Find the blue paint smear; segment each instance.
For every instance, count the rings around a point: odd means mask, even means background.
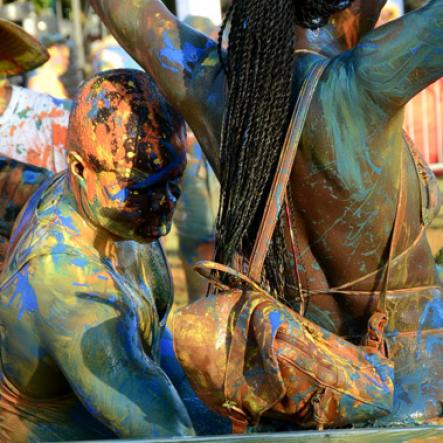
[[[56,267],[59,265],[60,259],[59,255],[63,256],[67,254],[67,250],[66,246],[62,243],[61,242],[57,244],[51,249],[51,254],[54,265]],[[56,240],[60,241],[59,239]]]
[[[92,120],[96,120],[98,116],[98,114],[101,108],[99,108],[98,103],[103,100],[104,108],[110,108],[111,104],[108,95],[107,97],[108,91],[101,90],[98,94],[94,95],[95,91],[93,93],[89,94],[89,97],[88,97],[91,101],[91,108],[89,112],[88,113],[88,117]]]
[[[370,157],[370,152],[369,150],[365,150],[364,152],[364,156],[367,162],[375,174],[380,175],[382,171],[382,168],[375,165]]]
[[[105,188],[104,187],[107,196],[113,201],[116,201],[125,202],[128,198],[129,191],[128,188],[122,188],[121,190],[114,194],[112,194]]]
[[[163,33],[164,48],[160,50],[158,55],[159,61],[162,67],[174,73],[178,73],[179,71],[184,70],[190,74],[195,64],[201,61],[204,55],[209,48],[213,47],[214,44],[208,40],[204,48],[198,48],[188,42],[184,43],[183,48],[176,48],[167,33]]]
[[[373,378],[370,376],[366,377],[373,383],[374,387],[382,388],[385,393],[388,394],[390,393],[390,390],[386,383],[389,380],[394,380],[394,369],[383,365],[381,362],[379,357],[375,354],[368,354],[364,357],[370,364],[372,366],[376,369],[377,374],[381,377],[381,384],[379,383]]]
[[[87,267],[89,261],[84,258],[78,257],[80,258],[77,258],[73,259],[71,263],[74,265],[82,268]]]
[[[50,96],[49,96],[53,104],[58,107],[61,107],[66,110],[70,110],[72,106],[72,101],[64,99],[60,99]]]
[[[270,314],[269,319],[271,323],[272,329],[272,335],[273,337],[281,325],[283,321],[281,314],[279,311],[275,311]]]
[[[16,283],[16,287],[14,292],[7,306],[12,306],[15,300],[19,298],[19,307],[18,320],[22,319],[25,313],[29,314],[38,311],[38,306],[37,297],[33,287],[30,284],[28,280],[29,275],[28,272],[28,265],[23,270],[17,273],[15,281]]]
[[[55,212],[62,225],[77,233],[79,233],[79,231],[75,225],[71,216],[64,216],[60,210],[58,209],[57,208]]]
[[[185,151],[179,155],[177,157],[173,162],[169,164],[159,172],[154,174],[143,180],[130,186],[128,189],[133,190],[141,190],[155,185],[161,183],[172,180],[171,173],[175,168],[183,164],[184,160],[185,162],[186,155]]]
[[[441,299],[441,295],[439,294],[428,303],[426,305],[420,318],[417,339],[417,345],[416,358],[420,358],[421,354],[423,337],[423,331],[426,329],[438,329],[443,327],[443,302]],[[434,346],[441,345],[443,340],[438,336],[427,335],[425,339],[426,353],[432,353]]]
[[[434,354],[434,348],[436,353],[439,349],[443,348],[443,340],[442,336],[429,334],[426,338],[425,343],[426,354]]]
[[[25,170],[23,174],[23,184],[28,185],[32,185],[37,183],[39,179],[40,175],[39,173],[33,171],[27,170]]]
[[[183,382],[186,378],[185,374],[181,366],[176,357],[173,346],[173,340],[172,335],[168,328],[166,327],[160,342],[160,360],[162,369],[167,373],[174,385],[178,388]]]

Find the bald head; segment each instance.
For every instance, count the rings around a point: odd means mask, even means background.
[[[75,100],[69,123],[68,136],[68,149],[76,152],[98,172],[109,170],[130,170],[136,168],[141,171],[151,172],[161,168],[168,154],[168,144],[175,134],[183,130],[184,123],[182,119],[169,105],[161,94],[156,84],[147,74],[140,71],[119,69],[105,72],[94,77],[84,84]]]
[[[151,241],[168,232],[176,202],[180,194],[180,180],[186,165],[185,134],[184,121],[168,104],[151,78],[141,71],[129,70],[114,70],[99,74],[84,84],[75,100],[68,127],[68,158],[70,187],[81,213],[94,224],[122,238],[133,239],[140,241]]]

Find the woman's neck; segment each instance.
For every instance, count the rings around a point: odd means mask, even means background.
[[[306,50],[318,53],[327,57],[333,57],[339,54],[344,49],[337,37],[336,32],[333,26],[329,25],[317,30],[310,30],[299,27],[298,26],[296,31],[297,43],[297,50]]]
[[[387,0],[356,0],[351,7],[340,13],[334,15],[331,19],[329,24],[315,31],[305,29],[298,27],[296,31],[297,41],[297,49],[313,51],[328,57],[334,57],[342,52],[355,46],[359,41],[363,37],[372,30],[380,14],[381,9]]]

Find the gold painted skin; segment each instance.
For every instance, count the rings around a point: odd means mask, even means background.
[[[414,162],[402,133],[403,107],[412,97],[443,75],[443,0],[431,0],[423,7],[387,25],[371,30],[385,1],[362,0],[345,13],[355,19],[345,33],[337,35],[337,29],[330,25],[318,32],[300,30],[299,49],[308,49],[297,55],[294,67],[294,98],[314,62],[324,55],[333,58],[321,81],[308,116],[290,184],[290,192],[296,209],[295,222],[301,255],[301,279],[310,301],[307,312],[308,317],[330,330],[358,341],[376,302],[395,214],[401,164],[404,169],[405,196],[403,228],[394,256],[389,289],[401,292],[388,295],[387,305],[392,318],[387,331],[397,369],[397,382],[394,412],[385,423],[418,423],[440,416],[443,391],[441,355],[443,322],[442,289],[423,227],[438,210],[438,198],[423,209],[422,198],[428,192],[420,183]],[[216,171],[220,169],[218,149],[227,88],[225,78],[218,56],[216,43],[179,22],[159,0],[89,0],[113,34],[126,49],[157,81],[168,100],[182,112]],[[357,41],[358,45],[346,51],[342,43],[353,44]],[[338,26],[343,15],[335,18]]]
[[[69,169],[41,188],[30,200],[18,220],[11,242],[11,249],[1,280],[1,301],[0,440],[6,442],[86,440],[118,437],[133,438],[194,434],[186,409],[172,384],[160,367],[160,339],[173,298],[171,282],[166,260],[158,237],[169,232],[170,224],[162,222],[172,216],[177,196],[170,193],[170,188],[180,177],[186,164],[183,123],[164,102],[153,83],[144,73],[120,70],[108,72],[89,81],[82,89],[76,103],[77,108],[100,109],[102,99],[107,111],[86,122],[77,120],[81,114],[75,106],[71,118],[68,159]],[[117,149],[124,160],[129,152],[135,152],[134,161],[149,153],[153,169],[146,163],[131,175],[133,187],[147,180],[148,187],[138,188],[139,197],[134,204],[119,178],[119,170],[97,172],[89,161],[93,152],[95,168],[104,169],[120,156],[108,157],[109,149]],[[127,220],[116,216],[126,210],[135,211],[152,204],[151,218],[137,220],[137,225],[147,225],[149,229],[138,231],[124,230]],[[143,120],[151,142],[145,143],[139,124],[139,115],[118,112],[129,103],[131,109],[150,107],[151,113]],[[92,140],[102,126],[116,124],[109,134],[114,144],[97,147]],[[74,137],[79,122],[84,134]],[[123,192],[116,198],[116,185]],[[160,111],[170,112],[161,118]],[[110,229],[119,231],[120,235],[113,234]],[[135,238],[145,243],[129,241]]]

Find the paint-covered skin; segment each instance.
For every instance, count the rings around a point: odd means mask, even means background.
[[[441,360],[443,317],[443,291],[423,228],[438,208],[438,197],[425,201],[429,188],[421,185],[414,162],[402,133],[403,107],[408,100],[443,75],[443,0],[431,0],[423,7],[393,22],[370,31],[384,1],[361,0],[357,24],[362,25],[356,34],[357,39],[367,32],[354,48],[339,53],[341,41],[331,32],[306,32],[307,38],[300,42],[301,47],[331,57],[331,62],[322,78],[307,119],[289,190],[296,208],[295,223],[301,253],[300,274],[309,299],[307,315],[324,327],[358,341],[376,304],[397,205],[401,165],[404,169],[402,186],[406,197],[402,207],[401,235],[394,252],[389,289],[398,291],[388,295],[388,310],[391,315],[387,330],[392,356],[396,364],[396,385],[394,411],[384,424],[419,422],[440,416],[443,393],[443,366]],[[219,167],[218,145],[227,87],[214,42],[182,24],[157,0],[89,0],[116,38],[158,82],[164,93],[183,113],[216,171]],[[294,98],[312,64],[324,55],[302,52],[295,61]]]
[[[173,211],[181,192],[181,178],[186,166],[185,130],[172,115],[172,111],[169,106],[165,106],[157,90],[152,91],[147,87],[142,90],[139,83],[146,75],[137,70],[115,70],[97,81],[86,84],[77,98],[68,133],[68,144],[74,153],[79,146],[84,154],[85,178],[78,190],[73,188],[87,217],[116,236],[146,242],[167,234],[170,230]],[[126,78],[129,71],[138,82]],[[75,153],[70,157],[75,161]]]
[[[121,437],[134,438],[193,434],[193,428],[184,405],[171,382],[160,366],[160,340],[172,301],[172,285],[166,260],[158,238],[166,233],[178,196],[168,191],[179,179],[185,165],[184,124],[163,99],[151,79],[141,72],[118,70],[99,75],[84,85],[74,106],[69,129],[68,170],[55,177],[32,196],[17,221],[5,267],[0,282],[1,366],[0,389],[0,441],[71,441]],[[131,229],[125,211],[135,211],[139,216],[132,222],[140,228]],[[83,116],[96,103],[97,114],[86,121]],[[105,111],[93,98],[96,92],[107,106]],[[138,106],[150,112],[132,112]],[[119,197],[112,195],[117,186]],[[96,134],[104,134],[98,143]],[[133,164],[142,158],[143,165]],[[134,189],[138,198],[130,197]],[[137,211],[147,205],[150,209]]]

